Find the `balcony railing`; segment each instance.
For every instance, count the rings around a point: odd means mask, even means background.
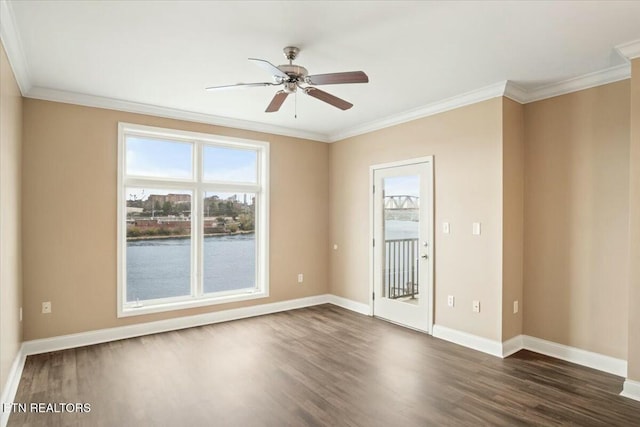
[[[384,276],[387,298],[396,299],[406,297],[414,298],[418,295],[419,285],[419,258],[418,238],[414,239],[397,239],[385,240],[386,268],[384,272]]]

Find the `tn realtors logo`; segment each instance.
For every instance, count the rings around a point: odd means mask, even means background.
[[[91,411],[91,403],[71,403],[67,402],[47,403],[40,402],[22,403],[17,403],[14,402],[10,403],[2,403],[2,412],[21,413],[87,413]]]

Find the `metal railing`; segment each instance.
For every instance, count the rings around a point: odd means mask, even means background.
[[[418,294],[419,284],[418,280],[419,274],[419,257],[418,238],[413,239],[397,239],[385,240],[385,248],[386,268],[384,272],[384,278],[387,298],[394,299],[405,297],[415,298]]]

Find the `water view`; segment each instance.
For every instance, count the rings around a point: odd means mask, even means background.
[[[154,299],[187,296],[191,294],[191,279],[198,272],[192,271],[191,205],[192,191],[170,191],[127,188],[129,195],[127,202],[127,243],[126,262],[127,302],[133,302]],[[210,193],[206,192],[202,201],[202,234],[203,238],[202,257],[202,284],[204,293],[210,293],[252,288],[256,286],[255,193]]]
[[[131,241],[127,242],[127,301],[144,300],[189,295],[191,271],[190,258],[191,238],[167,238],[162,239]],[[203,266],[204,290],[207,293],[249,288],[255,286],[255,234],[239,234],[237,235],[213,236],[204,238]]]

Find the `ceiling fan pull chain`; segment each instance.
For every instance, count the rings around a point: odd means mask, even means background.
[[[294,95],[294,118],[297,119],[297,90]]]

